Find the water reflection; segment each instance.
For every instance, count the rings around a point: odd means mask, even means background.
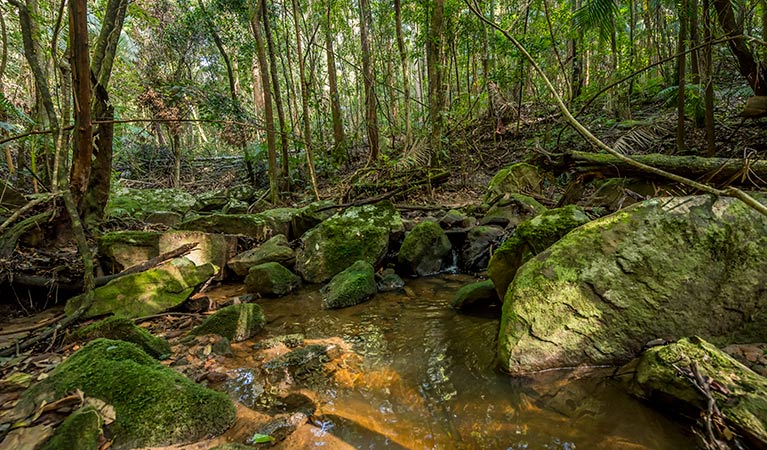
[[[329,433],[356,448],[373,449],[650,449],[667,450],[694,449],[695,445],[685,428],[632,399],[605,377],[579,379],[560,373],[551,373],[532,380],[515,379],[496,372],[494,361],[498,319],[457,314],[449,306],[450,296],[471,278],[459,274],[442,277],[408,281],[406,294],[389,293],[379,294],[370,302],[347,309],[330,311],[321,310],[317,288],[306,288],[288,297],[260,301],[269,322],[263,339],[298,332],[310,340],[338,338],[355,358],[347,358],[321,377],[313,377],[310,385],[305,385],[318,403],[314,423],[318,434]],[[255,363],[242,356],[242,380],[251,386],[239,393],[244,397],[263,392],[263,387],[247,375],[247,365]],[[325,442],[321,436],[316,436],[315,446]]]

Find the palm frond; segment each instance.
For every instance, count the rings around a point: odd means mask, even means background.
[[[615,0],[589,0],[580,8],[575,13],[573,17],[575,26],[581,30],[598,29],[600,37],[605,41],[609,41],[615,29],[615,20],[618,13],[618,7]]]
[[[401,159],[396,164],[395,168],[396,172],[412,169],[416,167],[428,167],[431,161],[432,155],[431,148],[425,138],[422,137],[415,140],[410,147],[406,149]]]
[[[644,125],[635,127],[619,138],[613,145],[613,149],[623,154],[637,154],[648,153],[654,147],[661,142],[668,133],[668,131],[660,126],[650,125]]]

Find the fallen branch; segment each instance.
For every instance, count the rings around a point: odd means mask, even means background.
[[[124,276],[137,273],[142,272],[157,266],[167,261],[190,253],[199,243],[197,242],[191,242],[183,245],[173,250],[164,253],[142,263],[130,267],[118,273],[95,278],[95,285],[100,286],[104,285],[113,280]]]

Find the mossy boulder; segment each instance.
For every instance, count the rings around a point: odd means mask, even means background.
[[[484,202],[489,202],[495,197],[507,194],[541,194],[544,182],[544,178],[536,167],[526,163],[516,163],[501,170],[493,177],[488,185],[487,191],[483,199]]]
[[[717,344],[764,341],[767,328],[767,279],[763,276],[767,269],[767,219],[735,198],[694,197],[651,199],[579,227],[519,268],[505,296],[499,338],[498,354],[501,367],[514,374],[558,367],[623,363],[632,358],[648,340],[658,337],[677,337],[697,334]]]
[[[44,444],[41,450],[99,450],[99,439],[102,432],[102,419],[98,410],[91,406],[86,406],[70,414],[56,429],[53,436]]]
[[[451,302],[452,307],[459,310],[468,310],[488,306],[499,303],[499,298],[497,294],[492,279],[469,284],[459,289],[454,296]]]
[[[114,407],[116,414],[115,422],[109,426],[115,449],[168,445],[195,441],[223,432],[233,423],[235,416],[235,407],[226,395],[200,386],[182,375],[162,365],[134,344],[116,340],[98,339],[88,344],[65,360],[43,381],[26,392],[18,404],[21,409],[33,411],[44,401],[49,403],[77,389],[83,391],[86,396],[97,398]]]
[[[586,223],[590,220],[581,209],[573,205],[569,205],[565,207],[546,211],[535,217],[518,225],[511,236],[503,242],[499,248],[495,251],[487,267],[488,275],[495,284],[499,297],[503,299],[507,289],[520,266],[537,254],[545,250],[572,230]]]
[[[398,255],[398,263],[406,274],[421,276],[433,275],[439,272],[451,255],[452,247],[450,241],[444,231],[436,222],[424,221],[412,229],[405,237]]]
[[[374,266],[380,264],[386,253],[391,233],[400,233],[404,228],[401,218],[391,202],[384,201],[376,204],[349,208],[342,213],[334,215],[316,227],[306,232],[302,239],[303,246],[296,251],[296,270],[304,280],[313,283],[325,282],[358,260],[363,260]]]
[[[97,241],[98,247],[98,253],[108,267],[113,272],[119,272],[127,268],[144,262],[152,258],[156,257],[160,254],[159,245],[161,233],[157,232],[129,231],[118,231],[103,234]]]
[[[512,193],[503,197],[491,207],[479,221],[479,225],[494,225],[502,227],[515,227],[520,223],[533,217],[547,210],[547,208],[531,197],[521,194]]]
[[[197,244],[192,251],[188,253],[185,257],[190,260],[195,264],[199,266],[211,263],[217,267],[224,267],[229,259],[236,254],[237,240],[237,236],[214,233],[207,233],[196,231],[171,231],[161,234],[159,241],[159,250],[160,254],[172,251],[184,245],[193,243]],[[219,278],[223,278],[223,271],[219,271]]]
[[[169,211],[178,213],[183,215],[194,207],[196,200],[194,196],[180,189],[136,189],[117,187],[111,193],[106,209],[106,216],[111,217],[128,217],[136,219],[142,219],[152,213],[159,211]]]
[[[440,226],[446,229],[454,229],[467,228],[473,225],[475,219],[466,215],[462,212],[454,209],[450,209],[439,221]]]
[[[629,384],[631,392],[641,398],[659,403],[666,408],[670,407],[687,415],[703,414],[707,409],[707,400],[686,376],[680,376],[678,369],[689,370],[692,363],[696,363],[701,375],[716,384],[711,393],[727,424],[738,435],[746,438],[746,444],[758,448],[767,448],[767,379],[755,373],[713,345],[698,337],[691,337],[669,344],[648,349],[640,357],[621,369],[619,373],[629,374]]]
[[[124,276],[113,280],[104,286],[96,288],[93,292],[93,304],[85,311],[84,318],[110,314],[120,317],[133,318],[156,314],[177,306],[186,300],[193,292],[195,287],[212,277],[218,269],[212,264],[197,266],[187,258],[176,258],[170,262],[143,272]],[[85,299],[83,294],[67,300],[65,311],[69,316],[77,310]]]
[[[234,342],[240,342],[248,339],[261,331],[266,323],[266,319],[260,306],[254,303],[247,303],[228,306],[221,309],[211,316],[206,319],[201,325],[192,330],[191,334],[196,335],[215,334],[226,338]]]
[[[326,309],[337,309],[356,305],[366,301],[376,294],[377,288],[373,266],[369,263],[365,261],[358,261],[337,275],[325,286],[320,291],[322,295],[322,307]]]
[[[486,269],[491,256],[491,249],[497,247],[505,231],[501,228],[493,226],[478,226],[471,229],[467,234],[462,246],[459,256],[459,264],[462,269],[469,272],[478,272]]]
[[[267,296],[282,296],[288,294],[300,285],[301,279],[287,268],[276,262],[268,262],[251,267],[245,280],[245,284],[249,293],[256,293]]]
[[[93,340],[99,338],[104,338],[134,343],[140,347],[147,353],[156,358],[160,358],[171,353],[170,345],[166,339],[154,336],[145,330],[135,325],[131,320],[120,317],[110,317],[79,329],[73,334],[73,339],[78,340]]]
[[[285,235],[278,234],[256,248],[238,254],[232,258],[227,262],[227,266],[239,276],[243,277],[247,275],[250,268],[254,266],[270,262],[275,262],[287,267],[292,267],[295,262],[295,251],[291,248]]]
[[[253,238],[260,241],[265,240],[274,235],[287,233],[288,229],[285,225],[275,229],[274,223],[268,220],[260,214],[223,214],[217,213],[215,214],[203,215],[183,222],[177,227],[182,230],[202,231],[208,233],[213,233],[241,235]]]

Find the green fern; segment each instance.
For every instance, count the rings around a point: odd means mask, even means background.
[[[611,38],[615,29],[615,21],[618,14],[618,6],[615,0],[590,0],[575,12],[573,18],[576,27],[582,30],[598,29],[600,38],[605,41],[609,41]]]

